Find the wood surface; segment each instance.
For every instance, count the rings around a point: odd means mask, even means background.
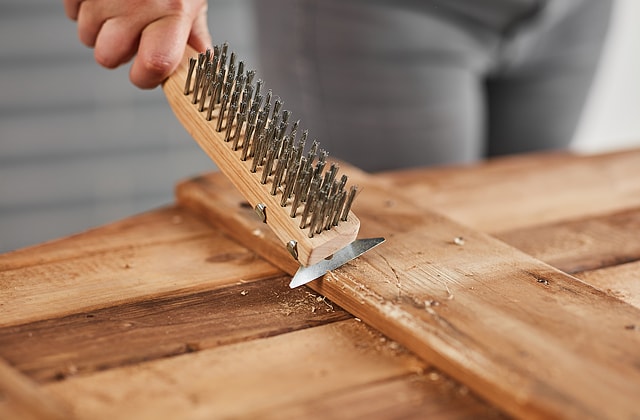
[[[0,356],[7,361],[0,375],[0,417],[70,418],[69,409],[79,418],[218,418],[224,415],[243,418],[365,418],[496,418],[502,409],[523,417],[637,418],[639,313],[638,306],[640,268],[635,256],[638,239],[633,235],[638,206],[633,193],[636,152],[585,158],[564,155],[517,157],[469,168],[422,170],[374,177],[349,169],[349,174],[365,187],[355,209],[363,218],[363,235],[392,232],[386,244],[312,285],[323,293],[306,288],[288,289],[287,276],[208,224],[247,229],[254,251],[276,261],[284,250],[268,245],[270,233],[228,182],[217,174],[178,186],[179,207],[159,209],[68,238],[0,256]],[[509,196],[496,201],[494,209],[482,201],[482,176],[515,197],[516,209],[509,207]],[[480,225],[547,261],[576,271],[570,276],[477,231]],[[453,214],[467,216],[471,230],[421,207],[432,208],[429,193],[451,206]],[[564,182],[573,197],[558,197],[542,167]],[[582,204],[581,210],[539,202],[546,191],[549,199]],[[214,212],[216,194],[223,196],[216,206],[230,209],[222,223]],[[477,214],[461,205],[466,197],[479,201]],[[330,296],[342,296],[343,307],[360,318],[352,319]],[[524,181],[532,196],[518,195],[517,183]],[[608,176],[589,176],[588,167],[603,172]],[[495,408],[476,397],[474,389],[490,400]],[[573,176],[561,177],[563,164]],[[387,333],[384,337],[360,319]],[[445,367],[455,380],[434,366]]]
[[[606,292],[606,293],[630,304],[640,309],[640,261],[635,262],[577,273],[575,275],[582,280],[595,287]],[[640,322],[634,324],[630,324],[629,328],[639,328]]]
[[[363,236],[387,236],[387,243],[311,284],[313,288],[469,386],[495,404],[515,415],[536,417],[559,416],[631,417],[639,414],[636,398],[640,389],[639,355],[636,351],[640,338],[629,326],[635,324],[640,316],[638,310],[497,240],[418,207],[412,202],[382,187],[377,182],[363,183],[367,193],[360,196],[356,209],[363,223]],[[230,210],[217,208],[220,196],[232,194],[232,189],[222,191],[219,185],[188,201],[178,192],[179,200],[186,205],[211,194],[205,202],[193,207],[212,212],[210,219],[221,219],[226,226],[236,226]],[[257,238],[250,230],[234,231],[234,238],[249,246],[259,240],[270,241],[269,234]],[[268,253],[263,256],[278,264],[277,255]],[[291,273],[289,264],[280,263],[281,268]],[[464,245],[454,243],[457,237],[464,238]],[[200,188],[207,188],[202,178],[197,181]]]
[[[232,282],[246,282],[280,275],[281,271],[259,258],[252,252],[234,242],[187,214],[170,208],[146,214],[94,230],[92,235],[82,235],[46,245],[42,249],[26,250],[0,256],[0,271],[1,275],[0,302],[1,311],[0,326],[16,325],[100,308],[133,301],[142,301],[152,296],[207,290]],[[148,229],[160,221],[173,227],[162,231]],[[182,252],[177,253],[174,248],[178,243]]]
[[[437,418],[500,418],[500,412],[390,339],[364,325],[328,299],[307,288],[290,289],[282,272],[268,265],[182,208],[170,207],[156,210],[64,239],[0,256],[0,291],[5,295],[13,292],[13,300],[1,299],[0,304],[10,309],[11,319],[0,317],[0,353],[12,373],[30,386],[24,389],[10,382],[0,404],[0,418],[26,418],[33,411],[36,418],[105,418],[113,414],[118,418],[222,418],[224,413],[234,413],[237,417],[324,418],[332,411],[345,418],[388,418],[389,412],[405,418],[416,418],[428,413]],[[54,291],[72,297],[49,303],[45,297],[37,298],[42,310],[29,302],[33,297],[26,290],[12,291],[14,284],[5,280],[18,278],[36,292],[55,297]],[[143,276],[132,268],[158,265],[168,273],[153,276],[154,270]],[[131,251],[128,270],[123,267],[122,251]],[[6,376],[0,375],[0,387],[7,383]],[[94,262],[101,270],[87,270]],[[78,295],[83,295],[88,304],[81,304]],[[339,323],[337,328],[319,328]]]
[[[377,174],[376,182],[400,192],[418,206],[438,212],[456,221],[483,232],[494,233],[573,219],[606,214],[640,206],[640,148],[595,155],[574,155],[566,153],[521,155],[495,159],[477,164],[436,168],[426,168]]]
[[[493,233],[499,239],[555,267],[572,274],[605,292],[637,307],[640,301],[638,284],[640,251],[637,233],[640,201],[640,149],[585,156],[564,153],[523,155],[491,160],[482,164],[443,168],[406,170],[376,175],[378,182],[400,191],[416,205],[443,213],[473,228]]]
[[[315,410],[332,401],[343,400],[346,404],[339,406],[342,418],[360,418],[364,414],[372,414],[374,418],[383,418],[382,413],[395,412],[398,417],[416,417],[425,412],[425,406],[435,413],[455,403],[454,416],[497,416],[496,412],[479,404],[458,386],[443,386],[444,378],[428,369],[424,362],[357,321],[350,320],[262,339],[229,345],[136,365],[113,369],[86,377],[79,376],[45,386],[46,390],[65,400],[75,400],[75,412],[80,418],[105,419],[128,417],[134,412],[137,419],[182,418],[187,413],[189,418],[300,418],[327,418],[326,412]],[[416,381],[426,392],[415,391],[410,395],[387,394],[388,389],[411,388]],[[371,412],[371,399],[376,401],[382,412]],[[410,401],[403,400],[407,396],[415,398]]]
[[[344,310],[326,301],[316,301],[317,296],[305,289],[288,289],[289,277],[278,276],[255,282],[244,283],[182,296],[158,296],[95,310],[0,329],[0,354],[14,366],[37,381],[44,382],[62,379],[69,375],[82,374],[159,358],[163,358],[233,343],[271,336],[351,318]],[[166,338],[151,347],[149,343],[159,336]],[[91,336],[93,340],[82,340]]]
[[[53,396],[47,391],[39,387],[32,381],[27,378],[3,360],[0,358],[0,418],[5,419],[10,419],[35,420],[39,419],[54,420],[65,420],[72,419],[73,417],[70,407],[61,400]]]
[[[178,119],[200,146],[233,183],[253,208],[260,204],[266,205],[266,215],[265,222],[275,233],[280,240],[280,246],[285,247],[288,242],[293,240],[297,242],[297,257],[300,264],[307,266],[317,263],[352,242],[357,236],[360,222],[353,212],[349,212],[348,218],[332,228],[310,238],[307,229],[300,229],[302,211],[293,218],[289,217],[290,207],[281,207],[282,192],[271,195],[271,180],[262,185],[261,180],[264,167],[259,167],[255,173],[251,173],[252,159],[240,160],[242,149],[232,150],[232,142],[224,142],[224,132],[216,132],[216,120],[218,119],[219,109],[213,111],[213,121],[207,121],[206,113],[198,111],[197,106],[192,104],[189,96],[184,96],[185,84],[187,78],[189,58],[198,57],[197,52],[188,46],[184,57],[176,71],[162,84],[167,99]]]
[[[584,271],[619,265],[640,260],[640,243],[637,239],[640,231],[640,206],[610,214],[553,223],[508,231],[494,236],[536,258],[546,262],[563,271],[572,274]]]

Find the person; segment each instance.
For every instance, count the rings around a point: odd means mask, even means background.
[[[606,36],[612,0],[260,0],[255,2],[262,77],[310,131],[332,155],[370,171],[473,161],[484,157],[569,147],[591,84]],[[134,7],[124,0],[65,0],[69,17],[77,19],[81,41],[95,48],[96,61],[108,67],[119,65],[137,54],[131,69],[131,82],[146,89],[154,86],[174,70],[186,42],[203,51],[211,42],[206,27],[206,3],[202,0],[172,0],[166,9],[160,9],[158,0],[146,0]]]

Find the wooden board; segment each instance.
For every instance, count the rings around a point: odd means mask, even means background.
[[[7,362],[7,370],[0,371],[0,418],[102,418],[113,414],[120,418],[143,418],[146,412],[154,418],[197,417],[220,418],[225,412],[247,417],[259,412],[261,418],[280,413],[322,419],[332,410],[356,417],[386,418],[389,412],[408,418],[431,412],[437,418],[501,418],[500,412],[390,339],[369,328],[329,300],[307,288],[291,290],[283,274],[182,209],[173,207],[153,211],[75,236],[0,256],[0,292],[14,299],[0,301],[9,310],[0,317],[0,354]],[[28,289],[41,294],[38,307],[31,304]],[[210,392],[225,388],[225,392],[214,399]],[[13,289],[17,278],[27,287]],[[153,386],[141,386],[151,378]]]
[[[217,203],[232,209],[228,227],[254,226],[254,213],[218,178],[203,177],[178,189],[184,206],[157,210],[81,234],[0,256],[0,356],[8,361],[0,369],[0,418],[161,417],[215,418],[227,414],[237,417],[382,418],[500,418],[499,406],[526,417],[554,414],[576,418],[597,405],[588,415],[619,418],[622,410],[636,414],[628,404],[630,394],[637,395],[636,338],[640,333],[638,311],[617,298],[638,306],[640,266],[633,260],[638,240],[625,229],[636,219],[638,151],[587,158],[566,155],[515,157],[473,167],[421,170],[373,177],[348,169],[350,177],[369,182],[359,200],[373,192],[377,198],[365,202],[365,229],[395,231],[383,247],[391,246],[398,254],[373,253],[315,286],[346,297],[349,312],[377,319],[388,317],[399,324],[381,325],[390,335],[382,336],[320,293],[307,288],[288,290],[286,275],[195,216],[198,208],[210,222],[221,223],[209,210],[210,185],[225,197]],[[473,230],[485,229],[554,263],[585,270],[574,273],[587,285]],[[281,248],[263,244],[269,233],[260,222],[251,232],[252,244],[274,259],[289,255]],[[463,227],[417,207],[434,207],[434,196],[443,209],[474,228]],[[393,339],[409,336],[414,331],[420,332],[411,352]],[[479,385],[494,397],[492,407],[474,395]],[[451,379],[432,363],[442,366],[466,383]],[[450,229],[464,238],[464,245],[454,244]],[[415,286],[426,278],[430,282],[419,293]],[[579,247],[571,247],[575,238],[582,238]],[[388,194],[389,187],[405,197]]]
[[[560,269],[571,274],[613,266],[640,260],[640,243],[637,239],[640,231],[640,206],[609,214],[541,225],[518,229],[500,233],[496,237],[527,253]]]
[[[638,287],[640,274],[636,261],[640,259],[640,244],[638,238],[640,149],[589,156],[563,154],[534,154],[497,159],[481,164],[454,168],[418,169],[377,175],[378,181],[401,192],[415,204],[427,209],[434,208],[474,228],[494,233],[497,238],[561,270],[572,274],[607,293],[639,308],[640,296]]]
[[[316,302],[317,296],[304,289],[291,290],[287,287],[288,277],[277,277],[179,296],[155,296],[147,299],[75,314],[38,321],[0,329],[0,353],[16,367],[34,379],[43,382],[63,379],[67,376],[108,369],[115,366],[135,364],[141,361],[168,357],[232,343],[266,337],[350,318],[347,312],[327,301]],[[158,336],[166,337],[153,346],[148,346]],[[82,337],[95,337],[88,341]]]
[[[44,419],[59,420],[72,418],[70,407],[61,400],[54,397],[48,392],[39,387],[34,383],[8,364],[4,360],[0,359],[0,418],[7,419]]]
[[[608,294],[626,302],[640,309],[640,261],[589,271],[578,273],[575,276],[601,290]],[[639,328],[640,323],[636,323],[628,325],[628,328],[633,329]]]
[[[370,181],[366,184],[355,211],[363,222],[362,233],[366,236],[387,236],[386,244],[312,284],[313,288],[463,382],[497,405],[515,415],[540,416],[631,416],[639,414],[636,398],[640,389],[639,354],[640,335],[629,329],[640,317],[640,311],[492,238],[417,207],[412,202]],[[186,199],[178,188],[179,200],[229,228],[236,239],[260,253],[255,242],[272,240],[268,233],[256,237],[252,229],[238,229],[243,222],[229,209],[220,208],[222,196],[233,194],[233,189],[207,188],[206,179],[199,178],[197,186],[205,192]],[[291,273],[291,264],[268,251],[263,256]],[[455,244],[456,237],[464,238],[464,246]]]
[[[94,231],[92,235],[83,235],[43,246],[42,250],[37,248],[30,253],[25,250],[0,256],[1,283],[0,294],[0,326],[8,326],[96,309],[114,304],[145,300],[151,296],[206,290],[231,283],[261,279],[280,275],[281,271],[266,263],[252,252],[238,245],[188,214],[170,208],[135,217]],[[170,232],[154,231],[148,228],[159,222],[171,226]],[[176,244],[180,245],[181,253],[172,252]]]
[[[439,212],[454,220],[484,232],[493,233],[555,222],[600,215],[640,206],[640,149],[598,155],[580,156],[563,153],[522,155],[492,160],[486,163],[453,167],[419,169],[378,174],[375,181],[400,192],[418,206]]]
[[[161,418],[284,418],[286,413],[305,418],[327,418],[327,413],[316,408],[341,400],[346,404],[340,405],[341,418],[358,418],[369,413],[375,418],[384,418],[384,413],[394,412],[398,417],[417,416],[430,411],[434,413],[445,412],[450,403],[454,408],[453,414],[471,416],[496,416],[495,411],[480,406],[457,387],[445,386],[443,378],[429,370],[423,362],[400,347],[392,346],[376,333],[355,320],[351,320],[273,337],[225,346],[132,366],[113,369],[86,377],[81,376],[45,386],[48,391],[64,400],[75,400],[76,415],[83,418],[106,419],[129,417],[154,419]],[[411,394],[389,395],[388,390],[412,388],[417,381],[417,387],[426,387]],[[372,412],[371,401],[375,401],[380,412]],[[403,400],[409,396],[414,397],[412,401]]]

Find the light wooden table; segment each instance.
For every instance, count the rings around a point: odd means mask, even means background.
[[[176,204],[73,236],[0,256],[0,418],[381,418],[580,417],[639,418],[640,409],[640,150],[588,157],[560,154],[512,157],[472,166],[426,169],[371,175],[352,171],[365,188],[354,209],[363,222],[363,235],[385,235],[388,241],[377,250],[307,286],[292,290],[287,287],[292,266],[224,179],[215,173],[179,185]]]

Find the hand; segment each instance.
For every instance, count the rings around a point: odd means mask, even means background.
[[[206,18],[207,0],[63,0],[68,18],[78,21],[78,34],[81,42],[94,49],[95,60],[104,67],[115,68],[135,58],[130,70],[130,81],[140,88],[154,88],[173,72],[182,58],[187,42],[197,50],[202,51],[212,46]]]

